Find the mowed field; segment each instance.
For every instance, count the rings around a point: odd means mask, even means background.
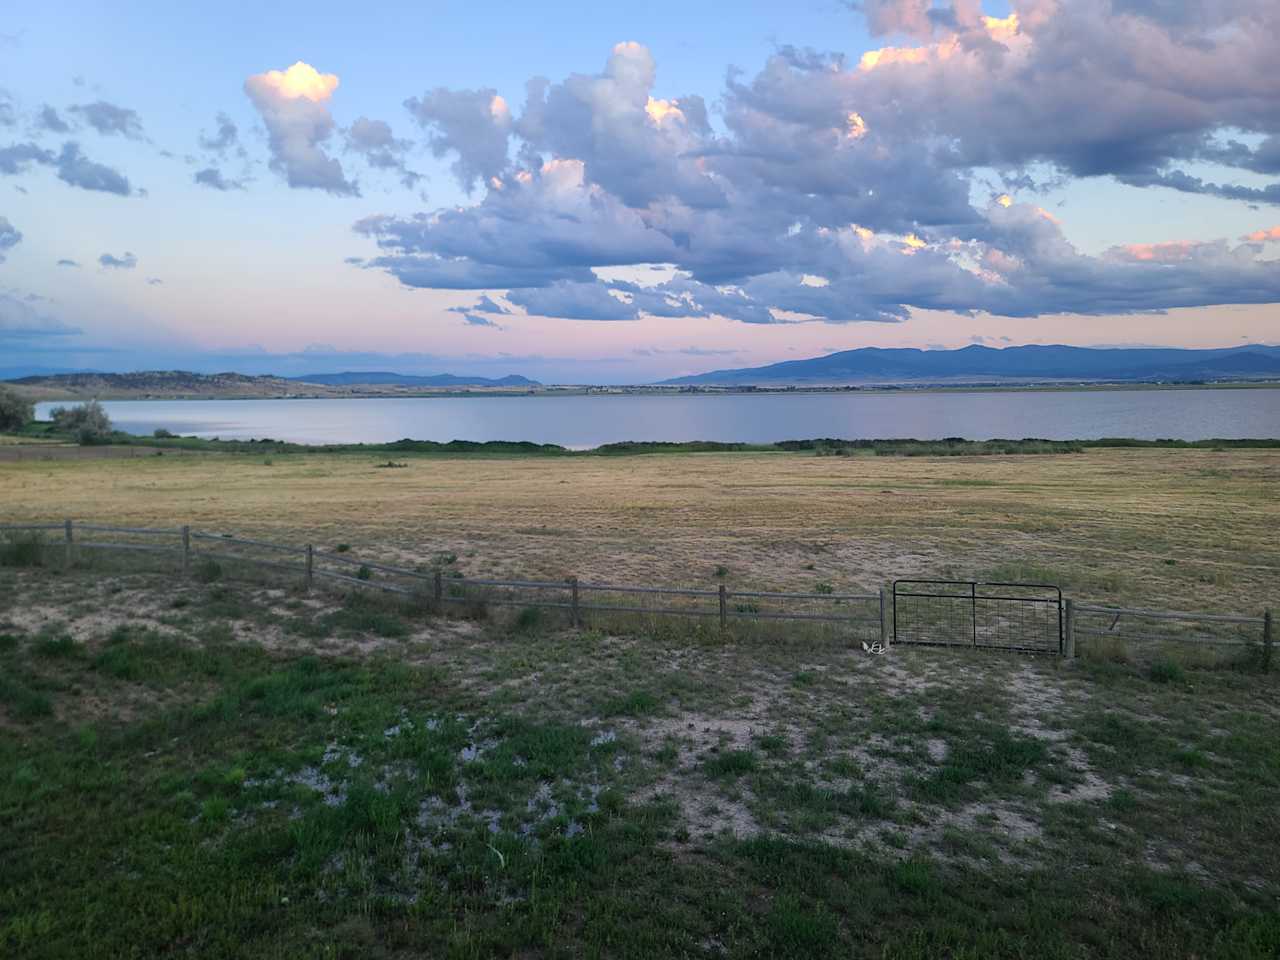
[[[181,525],[331,548],[347,543],[353,555],[404,563],[430,563],[441,554],[457,556],[456,568],[468,576],[569,577],[618,583],[698,586],[722,580],[738,588],[871,590],[897,577],[944,577],[1052,581],[1083,600],[1252,613],[1277,600],[1280,559],[1280,451],[1150,450],[1101,450],[1054,456],[947,457],[819,457],[809,453],[734,453],[591,457],[397,456],[403,468],[387,468],[385,457],[347,454],[132,456],[124,458],[0,460],[0,521],[63,519],[155,526]]]

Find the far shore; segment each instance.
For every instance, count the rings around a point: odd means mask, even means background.
[[[1078,382],[1002,383],[986,381],[959,383],[882,383],[863,385],[664,385],[575,385],[510,388],[411,388],[377,387],[365,389],[358,386],[334,390],[257,394],[235,393],[146,393],[139,391],[80,392],[39,387],[18,387],[19,391],[35,403],[81,402],[90,399],[115,402],[129,401],[421,399],[457,399],[630,396],[736,396],[801,394],[810,395],[848,394],[877,395],[915,393],[1081,392],[1116,391],[1280,389],[1280,381],[1158,382]]]

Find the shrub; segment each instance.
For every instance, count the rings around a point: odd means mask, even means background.
[[[217,561],[210,558],[205,558],[197,567],[195,573],[196,578],[199,582],[206,583],[212,583],[218,580],[222,577],[222,570],[221,566]]]
[[[1185,679],[1185,674],[1180,664],[1170,659],[1161,659],[1152,663],[1149,668],[1149,678],[1153,681],[1159,683],[1182,683]]]
[[[34,418],[34,404],[8,387],[0,386],[0,431],[18,431]]]
[[[157,439],[171,439],[175,438],[175,434],[164,428],[158,428],[153,431],[153,437]]]
[[[105,410],[97,400],[91,400],[79,406],[70,408],[59,407],[53,410],[51,415],[56,428],[60,431],[73,435],[80,445],[88,445],[105,442],[110,438],[113,427]]]
[[[0,544],[0,566],[19,567],[35,567],[42,565],[44,540],[38,532],[10,532]]]
[[[538,630],[542,624],[542,609],[537,607],[525,607],[520,610],[515,619],[515,628],[522,632],[532,632]]]

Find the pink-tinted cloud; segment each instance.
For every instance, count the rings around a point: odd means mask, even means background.
[[[1280,241],[1280,226],[1276,226],[1268,229],[1262,229],[1252,232],[1241,239],[1251,242],[1257,242]]]
[[[327,104],[339,84],[339,78],[332,74],[323,74],[307,63],[299,61],[284,71],[274,70],[250,76],[244,83],[245,92],[259,112],[268,131],[272,168],[283,175],[290,187],[320,189],[335,195],[360,195],[358,186],[346,178],[340,162],[325,152],[324,145],[336,127]]]

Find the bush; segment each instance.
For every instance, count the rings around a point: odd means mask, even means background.
[[[158,428],[153,431],[153,437],[157,439],[171,439],[175,438],[175,434],[164,428]]]
[[[195,576],[198,581],[204,583],[212,583],[221,579],[223,571],[220,564],[215,560],[211,558],[206,558],[196,567]]]
[[[0,566],[19,567],[36,567],[42,565],[44,541],[42,536],[36,532],[9,532],[0,544]]]
[[[19,431],[34,418],[34,405],[23,397],[8,387],[0,386],[0,431]]]
[[[1150,665],[1148,673],[1151,680],[1158,683],[1182,683],[1185,679],[1185,674],[1180,664],[1170,659],[1160,659]]]
[[[56,407],[51,414],[54,424],[59,431],[73,435],[80,445],[89,445],[106,442],[110,437],[113,430],[111,422],[105,410],[97,400],[91,400],[79,406],[70,408]]]

